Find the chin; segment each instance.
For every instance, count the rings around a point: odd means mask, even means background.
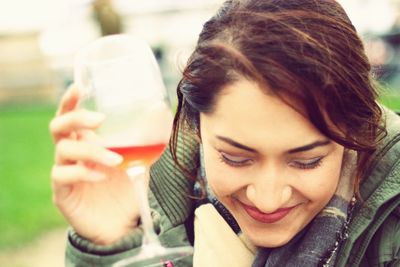
[[[249,240],[253,244],[258,247],[275,248],[283,246],[290,242],[294,237],[295,235],[291,234],[291,231],[288,231],[288,229],[255,229],[252,227],[251,231],[247,231],[250,229],[242,228],[244,234]]]
[[[255,246],[259,247],[274,248],[283,246],[287,244],[293,237],[294,236],[288,235],[282,235],[278,236],[274,235],[266,235],[268,234],[260,235],[256,234],[254,235],[250,235],[245,233],[245,234]]]

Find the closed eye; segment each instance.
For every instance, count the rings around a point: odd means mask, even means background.
[[[319,158],[315,158],[307,160],[299,160],[290,162],[289,165],[296,168],[301,169],[313,169],[319,167],[322,163],[322,161],[323,157],[317,157]]]
[[[222,152],[220,152],[220,158],[222,162],[227,164],[231,166],[238,167],[246,166],[252,162],[252,159],[250,159],[246,157],[240,156],[236,156],[232,155]]]

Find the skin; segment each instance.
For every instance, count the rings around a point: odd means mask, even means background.
[[[275,96],[262,91],[255,83],[242,79],[224,88],[216,101],[215,109],[209,114],[200,114],[200,124],[201,136],[204,152],[205,168],[209,185],[217,197],[233,215],[244,233],[256,246],[267,247],[278,247],[287,243],[309,223],[322,209],[334,195],[339,180],[344,148],[323,135],[311,124],[307,118]],[[251,207],[261,213],[273,213],[279,209],[293,207],[287,215],[277,222],[267,223],[256,220],[246,212],[245,206]],[[310,144],[315,146],[304,147]]]
[[[310,124],[307,119],[277,98],[264,93],[254,84],[243,80],[224,89],[212,114],[201,114],[201,133],[204,151],[207,176],[211,187],[219,199],[233,214],[244,232],[256,246],[275,247],[286,243],[307,224],[326,204],[334,193],[339,179],[343,147],[333,142],[318,146],[305,152],[290,153],[286,152],[318,141],[329,141]],[[95,243],[103,245],[112,244],[128,233],[137,225],[139,214],[135,193],[129,178],[115,168],[123,161],[119,155],[103,147],[98,141],[95,131],[105,118],[102,114],[81,110],[77,106],[79,91],[72,86],[62,99],[56,115],[50,123],[50,129],[55,145],[55,162],[51,173],[53,192],[53,200],[61,212],[78,234]],[[278,222],[267,224],[254,220],[243,210],[243,204],[253,207],[264,213],[273,212],[280,208],[295,207],[287,216]],[[300,168],[298,163],[309,164],[322,156],[322,163],[315,168],[309,169]]]
[[[55,162],[51,174],[53,193],[53,201],[70,224],[79,235],[97,244],[105,245],[114,243],[129,232],[137,225],[139,214],[139,208],[136,203],[135,191],[127,175],[117,167],[122,161],[122,157],[103,147],[95,133],[95,129],[105,120],[102,114],[79,109],[77,105],[79,98],[79,90],[72,86],[63,97],[56,115],[51,121],[49,126],[55,145]]]

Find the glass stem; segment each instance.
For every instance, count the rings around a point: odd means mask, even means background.
[[[143,166],[134,166],[128,168],[127,172],[129,177],[135,188],[135,192],[137,196],[137,202],[138,200],[141,221],[141,225],[143,229],[143,237],[142,244],[143,246],[152,245],[156,245],[160,244],[158,237],[154,230],[150,207],[147,194],[147,189],[145,185],[146,184],[145,179],[146,168]]]

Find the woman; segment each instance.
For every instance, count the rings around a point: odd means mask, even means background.
[[[195,247],[195,257],[172,263],[176,266],[366,266],[400,266],[400,229],[399,225],[400,181],[400,120],[394,113],[376,103],[377,94],[372,81],[370,65],[364,53],[363,45],[348,17],[337,1],[295,0],[233,0],[225,3],[214,17],[204,25],[195,50],[189,60],[177,89],[179,103],[169,148],[152,168],[149,195],[156,227],[164,244],[174,246],[192,243]],[[58,114],[50,126],[56,144],[56,163],[52,171],[54,201],[73,228],[69,234],[66,260],[68,266],[105,266],[137,252],[141,231],[133,193],[125,177],[116,178],[112,168],[120,163],[120,157],[90,141],[94,130],[101,123],[102,115],[75,109],[79,96],[77,90],[73,88],[63,97]]]

